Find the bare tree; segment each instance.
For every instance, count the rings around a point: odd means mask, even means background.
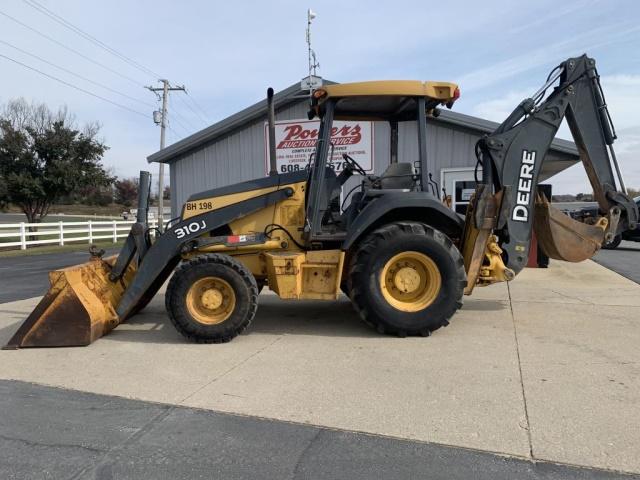
[[[75,128],[76,124],[76,120],[75,116],[69,113],[66,106],[59,107],[57,111],[53,111],[44,103],[27,102],[23,97],[10,100],[4,105],[0,114],[3,120],[8,121],[14,129],[19,131],[29,128],[33,130],[37,133],[41,133],[55,123],[60,122],[71,128]],[[98,133],[100,126],[98,122],[92,122],[85,126],[86,133],[92,133],[87,137],[94,138]]]

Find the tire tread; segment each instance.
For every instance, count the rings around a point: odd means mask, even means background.
[[[466,274],[462,257],[459,251],[448,236],[437,230],[425,224],[411,221],[389,223],[374,231],[365,238],[356,249],[348,271],[351,296],[355,309],[364,322],[382,334],[392,334],[402,337],[410,335],[420,335],[426,337],[439,328],[449,325],[449,320],[462,305],[462,292],[466,284]],[[402,234],[423,236],[434,240],[442,246],[453,260],[455,267],[455,274],[458,279],[456,283],[460,291],[459,298],[452,302],[441,317],[439,323],[428,328],[418,328],[414,330],[409,330],[395,327],[381,320],[379,316],[373,313],[371,309],[366,307],[365,290],[359,278],[366,270],[365,266],[381,247],[381,243]]]
[[[257,311],[259,291],[255,279],[252,274],[242,263],[225,254],[205,254],[181,263],[176,269],[168,285],[165,300],[165,304],[170,320],[178,332],[188,340],[192,342],[205,344],[214,343],[226,343],[230,341],[249,327]],[[178,291],[182,283],[188,281],[185,277],[187,272],[193,268],[204,264],[212,264],[223,265],[230,268],[237,273],[249,289],[249,310],[243,322],[238,325],[231,326],[214,335],[206,334],[196,325],[184,318],[188,313],[174,306],[179,304]]]

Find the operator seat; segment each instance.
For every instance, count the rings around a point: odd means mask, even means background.
[[[379,178],[379,184],[381,189],[413,189],[416,184],[415,172],[412,164],[407,162],[402,162],[398,163],[391,163]]]

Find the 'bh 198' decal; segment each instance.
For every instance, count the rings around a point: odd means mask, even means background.
[[[198,222],[192,222],[182,227],[177,228],[175,231],[177,238],[180,239],[192,233],[197,233],[197,232],[206,228],[206,224],[204,220]]]
[[[535,166],[536,151],[530,152],[523,150],[519,177],[516,196],[516,204],[512,211],[512,218],[514,221],[527,222],[529,218],[529,205],[532,193],[533,183],[533,173]]]

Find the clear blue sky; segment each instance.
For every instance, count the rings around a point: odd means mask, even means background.
[[[238,111],[262,98],[267,86],[282,89],[306,76],[306,8],[311,7],[319,14],[313,25],[313,44],[320,60],[322,77],[341,82],[377,79],[415,79],[455,81],[461,85],[462,95],[456,111],[501,121],[521,99],[536,90],[552,67],[566,58],[586,52],[596,58],[607,97],[620,139],[615,145],[629,186],[640,188],[640,2],[634,0],[526,1],[466,1],[323,2],[305,4],[298,1],[155,1],[36,0],[45,7],[139,63],[178,84],[184,84],[207,118],[186,98],[174,93],[170,103],[171,128],[168,138],[170,143]],[[157,76],[141,71],[102,50],[20,0],[13,0],[0,3],[0,11],[72,48],[117,72],[104,69],[0,15],[0,40],[136,99],[132,100],[77,78],[0,42],[0,53],[143,113],[146,117],[117,107],[53,81],[0,57],[2,76],[0,102],[20,96],[56,107],[65,104],[81,122],[95,120],[102,122],[104,140],[111,147],[104,160],[120,176],[136,176],[138,169],[147,168],[146,156],[157,150],[159,133],[150,116],[156,100],[142,85],[156,84]],[[578,166],[554,178],[556,194],[589,191],[585,176]],[[569,137],[566,127],[560,136]]]

